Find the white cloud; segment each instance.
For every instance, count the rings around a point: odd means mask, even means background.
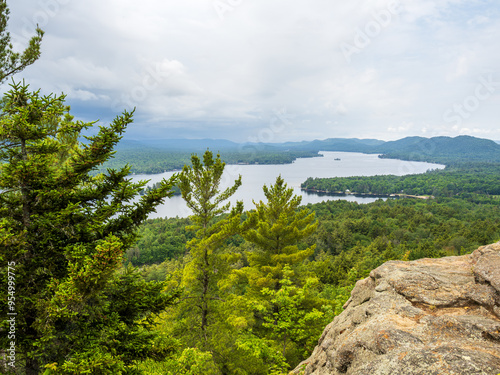
[[[337,114],[342,115],[346,115],[348,112],[348,110],[346,106],[342,103],[340,103],[340,104],[336,106],[335,111]]]
[[[68,101],[77,100],[80,115],[89,118],[108,116],[124,108],[137,106],[136,120],[158,131],[165,127],[164,137],[171,130],[185,128],[205,137],[215,133],[210,129],[223,129],[228,138],[243,140],[269,123],[273,109],[286,107],[295,120],[294,139],[325,138],[329,136],[367,136],[379,138],[420,134],[461,134],[465,128],[475,134],[494,134],[496,127],[497,105],[494,96],[457,129],[443,122],[442,115],[451,105],[469,95],[479,76],[496,70],[500,63],[500,51],[497,46],[500,35],[500,13],[492,0],[469,2],[462,0],[400,0],[398,10],[385,22],[378,15],[387,10],[394,0],[335,2],[324,0],[278,0],[271,2],[236,1],[221,19],[213,6],[213,1],[189,0],[180,2],[152,0],[140,3],[134,0],[90,0],[83,2],[64,0],[24,0],[10,4],[10,24],[16,46],[22,46],[37,20],[46,32],[41,59],[22,74],[35,87],[68,94]],[[339,45],[354,42],[357,30],[363,30],[379,21],[381,30],[369,36],[369,43],[347,61]]]
[[[83,101],[94,100],[98,100],[99,98],[98,96],[91,92],[86,90],[77,89],[69,94],[68,97],[78,99]]]
[[[407,134],[414,126],[415,125],[411,122],[407,122],[409,123],[404,123],[396,127],[389,127],[386,129],[390,132],[399,133],[405,133]]]

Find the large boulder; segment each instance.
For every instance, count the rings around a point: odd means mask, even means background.
[[[327,326],[310,358],[299,365],[291,374],[318,375],[334,374],[359,375],[387,375],[391,374],[414,375],[478,374],[495,375],[500,374],[500,242],[479,248],[470,255],[433,259],[423,259],[409,262],[399,261],[390,261],[372,271],[367,279],[358,281],[342,313]]]

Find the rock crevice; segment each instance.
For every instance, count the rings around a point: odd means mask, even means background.
[[[368,278],[358,281],[342,313],[327,326],[310,358],[299,365],[292,373],[308,375],[385,375],[394,374],[417,375],[475,374],[496,375],[500,373],[500,242],[480,248],[468,255],[435,259],[422,259],[410,262],[390,261],[373,270]]]

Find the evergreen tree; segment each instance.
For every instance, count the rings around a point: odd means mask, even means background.
[[[273,338],[280,344],[283,357],[287,356],[287,348],[290,342],[309,341],[312,332],[314,328],[323,330],[324,324],[324,313],[314,308],[310,309],[306,302],[312,297],[309,294],[317,292],[316,284],[320,282],[315,278],[309,278],[303,287],[298,287],[294,285],[290,279],[293,273],[288,265],[283,268],[284,277],[280,281],[281,287],[278,291],[265,288],[262,291],[263,296],[269,296],[273,311],[270,315],[263,304],[261,307],[265,313],[264,318],[263,327],[268,328],[272,333]],[[317,338],[313,336],[313,341],[316,342]]]
[[[315,335],[317,326],[324,323],[324,314],[320,310],[324,301],[316,297],[319,290],[318,280],[305,272],[301,266],[314,252],[315,245],[299,249],[298,243],[313,234],[317,226],[314,214],[307,209],[298,209],[302,198],[293,194],[293,189],[288,187],[280,175],[273,186],[263,188],[267,202],[257,202],[255,211],[248,212],[248,221],[252,227],[242,235],[254,247],[246,255],[248,266],[233,271],[232,282],[245,284],[241,289],[243,293],[240,303],[246,302],[249,314],[240,317],[240,325],[251,331],[246,339],[277,351],[287,360],[288,364],[275,357],[267,371],[272,371],[272,365],[283,371],[303,358],[304,350],[297,348],[297,344],[304,346],[306,342],[317,339]],[[313,331],[314,335],[304,334],[303,327],[308,320],[311,326],[309,332]],[[296,343],[294,347],[290,350],[290,343]],[[315,328],[311,325],[314,320]]]
[[[40,45],[43,35],[43,31],[37,27],[36,31],[36,35],[32,37],[27,48],[21,53],[13,51],[10,34],[7,30],[7,25],[9,17],[9,10],[7,6],[6,0],[0,0],[0,83],[4,82],[8,77],[23,70],[23,69],[32,64],[40,57]]]
[[[81,131],[94,125],[73,120],[64,104],[64,96],[43,96],[38,92],[31,92],[25,84],[14,84],[4,99],[3,113],[0,118],[0,249],[2,281],[11,280],[13,287],[9,294],[11,304],[7,306],[7,298],[2,298],[1,310],[15,313],[15,338],[17,367],[24,367],[27,374],[38,374],[45,364],[62,373],[119,373],[127,363],[145,356],[147,343],[152,343],[154,338],[136,324],[137,320],[162,309],[175,297],[175,293],[162,293],[163,285],[142,283],[134,274],[116,274],[121,265],[124,251],[136,241],[135,230],[170,193],[174,180],[166,181],[159,187],[138,199],[138,192],[146,183],[133,183],[127,178],[129,166],[97,175],[93,171],[113,155],[113,148],[132,119],[132,113],[125,112],[108,126],[101,126],[97,135],[86,138],[85,144],[79,141]],[[7,347],[7,335],[1,333],[1,347]],[[4,320],[2,331],[7,326]]]
[[[293,194],[293,189],[288,187],[280,175],[271,187],[264,185],[263,189],[268,203],[261,202],[255,204],[257,209],[248,213],[248,220],[254,223],[256,227],[243,234],[246,240],[255,245],[255,250],[247,253],[248,262],[251,268],[248,273],[250,286],[258,292],[264,287],[278,291],[281,287],[280,282],[283,278],[283,268],[288,264],[293,270],[313,254],[315,245],[304,249],[299,249],[298,245],[299,241],[308,237],[317,229],[317,224],[314,213],[305,208],[298,210],[302,198]]]
[[[240,231],[240,224],[243,207],[242,202],[238,202],[228,215],[222,219],[218,217],[230,210],[230,203],[225,203],[236,191],[241,184],[241,175],[236,179],[231,187],[221,191],[221,183],[225,165],[218,155],[213,159],[213,153],[207,150],[203,156],[203,163],[197,155],[191,157],[192,166],[185,166],[180,176],[180,181],[179,185],[183,198],[194,214],[190,218],[194,224],[189,228],[197,233],[194,238],[186,244],[190,252],[189,259],[184,269],[182,285],[185,287],[187,296],[184,306],[186,310],[192,313],[188,319],[191,326],[189,330],[193,337],[193,346],[198,341],[207,345],[209,341],[209,327],[214,321],[211,317],[217,309],[217,305],[221,300],[217,283],[226,274],[225,270],[230,262],[231,254],[226,254],[222,251],[223,245],[226,240]]]

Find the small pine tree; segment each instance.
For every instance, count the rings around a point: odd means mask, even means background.
[[[208,329],[211,323],[210,319],[216,310],[216,306],[220,300],[218,281],[226,274],[228,259],[222,251],[223,243],[230,237],[239,232],[243,204],[239,202],[224,219],[217,216],[228,212],[230,208],[230,203],[225,203],[236,191],[241,184],[241,175],[237,178],[232,186],[221,192],[220,187],[225,165],[218,154],[214,160],[213,153],[207,150],[203,156],[203,163],[196,154],[191,157],[192,166],[185,166],[180,176],[179,188],[187,205],[193,212],[191,219],[194,224],[190,229],[196,232],[196,236],[187,245],[189,252],[189,259],[184,269],[182,285],[186,288],[187,297],[184,307],[193,313],[190,318],[190,333],[198,336],[191,344],[198,340],[207,345],[209,338]]]
[[[293,270],[314,253],[315,245],[301,250],[297,245],[299,241],[308,237],[316,230],[318,224],[315,220],[315,215],[307,209],[298,209],[302,198],[293,194],[293,189],[288,187],[280,175],[271,187],[264,185],[263,189],[268,203],[261,202],[255,204],[257,209],[248,213],[248,220],[254,223],[255,227],[244,234],[246,240],[255,245],[255,250],[247,253],[248,263],[253,271],[249,275],[250,286],[258,292],[264,287],[278,291],[282,287],[280,282],[283,278],[283,268],[288,264]]]
[[[263,188],[267,201],[256,203],[256,209],[247,214],[248,230],[243,233],[243,237],[253,246],[252,250],[246,252],[248,266],[232,271],[232,282],[244,284],[242,299],[232,298],[240,304],[246,304],[253,315],[245,314],[240,317],[241,326],[251,330],[250,341],[259,343],[265,347],[279,349],[279,356],[286,359],[288,364],[275,362],[280,370],[297,363],[303,354],[306,342],[317,340],[316,333],[318,327],[310,325],[307,331],[303,326],[308,322],[323,323],[324,314],[319,311],[323,302],[316,298],[318,290],[318,280],[304,273],[301,266],[314,252],[315,244],[300,250],[298,243],[311,235],[317,227],[314,214],[307,209],[298,209],[302,198],[293,194],[293,189],[289,188],[280,175],[273,186]]]

